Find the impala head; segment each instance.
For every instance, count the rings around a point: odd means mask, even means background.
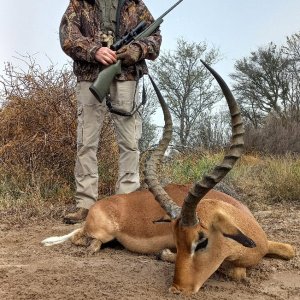
[[[234,252],[233,249],[237,252],[243,247],[252,248],[256,246],[253,240],[250,239],[237,228],[225,211],[218,209],[214,211],[212,210],[205,225],[200,222],[191,227],[183,225],[180,218],[175,221],[173,227],[176,243],[177,253],[174,278],[172,286],[169,290],[175,293],[183,293],[188,294],[197,292],[204,283],[220,266],[228,255],[230,253]]]
[[[210,174],[203,177],[201,181],[194,184],[185,199],[182,208],[178,207],[167,194],[160,185],[156,175],[156,166],[158,162],[162,157],[171,139],[172,127],[171,117],[166,104],[163,98],[159,97],[164,113],[165,123],[163,137],[155,151],[153,152],[146,165],[145,172],[145,178],[148,185],[155,198],[173,221],[173,230],[177,251],[174,280],[171,290],[175,292],[193,293],[198,291],[201,286],[220,265],[224,259],[225,251],[219,250],[227,247],[228,240],[234,241],[239,245],[247,247],[255,247],[255,243],[241,232],[233,223],[224,210],[213,208],[205,213],[206,221],[204,224],[197,214],[197,206],[200,201],[232,168],[241,155],[243,150],[243,138],[244,130],[239,108],[229,88],[220,76],[213,69],[203,62],[205,66],[213,75],[219,84],[227,101],[230,112],[232,125],[232,140],[230,148],[227,154],[220,165],[216,166]]]

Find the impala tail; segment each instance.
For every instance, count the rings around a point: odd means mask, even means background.
[[[61,236],[54,236],[47,238],[40,242],[45,246],[52,246],[56,244],[60,244],[63,243],[68,240],[72,238],[81,228],[77,229],[76,229],[69,233],[69,234]]]

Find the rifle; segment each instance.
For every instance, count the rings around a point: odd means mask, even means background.
[[[184,0],[179,0],[170,8],[146,28],[146,23],[143,21],[139,23],[136,27],[120,40],[113,44],[110,48],[115,51],[119,49],[124,45],[128,45],[143,38],[150,36],[160,25],[163,21],[163,17],[176,7],[179,3]],[[89,88],[92,93],[97,99],[98,101],[102,102],[104,98],[107,94],[109,90],[110,85],[113,80],[115,76],[121,74],[121,62],[119,59],[116,63],[109,66],[102,70],[99,74],[97,78],[94,82]]]

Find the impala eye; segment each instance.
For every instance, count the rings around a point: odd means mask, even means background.
[[[201,250],[202,248],[202,250],[206,248],[208,244],[208,238],[206,238],[206,237],[202,232],[200,233],[199,234],[199,240],[195,249],[195,251]]]

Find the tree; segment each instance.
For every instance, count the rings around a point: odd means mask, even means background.
[[[295,59],[291,58],[297,54],[291,49],[291,44],[295,45],[296,40],[288,39],[290,45],[283,47],[279,47],[272,43],[266,47],[260,48],[249,56],[237,61],[235,65],[235,73],[230,75],[235,81],[233,90],[241,105],[244,116],[248,119],[256,129],[264,122],[265,117],[270,114],[274,114],[280,118],[284,122],[291,117],[291,113],[296,114],[299,118],[299,59],[297,68],[295,65]]]
[[[227,144],[230,139],[231,133],[230,118],[228,115],[228,107],[224,107],[224,108],[215,113],[208,112],[201,115],[201,122],[198,127],[197,131],[193,131],[191,135],[191,146],[200,147],[203,149],[215,149],[222,148],[227,145]]]
[[[286,46],[283,47],[283,52],[287,57],[289,61],[288,69],[289,85],[289,90],[288,92],[290,101],[290,115],[291,119],[299,123],[300,121],[300,32],[288,37],[287,36]]]
[[[246,148],[258,151],[262,151],[274,154],[280,154],[288,152],[299,153],[300,99],[300,33],[287,37],[285,45],[279,47],[272,43],[263,48],[260,48],[249,56],[237,61],[235,65],[236,72],[230,76],[235,80],[234,87],[234,92],[240,103],[244,115],[248,121],[246,128]]]
[[[214,104],[222,98],[219,90],[216,86],[213,78],[201,63],[201,58],[207,63],[211,65],[217,62],[219,58],[219,52],[216,48],[209,49],[205,42],[197,43],[189,43],[181,38],[177,42],[177,47],[175,51],[170,51],[162,52],[158,60],[152,65],[152,69],[158,79],[160,88],[167,101],[174,118],[174,134],[178,144],[182,146],[186,146],[194,143],[191,139],[195,132],[198,132],[199,127],[202,123],[201,117],[211,110]]]

